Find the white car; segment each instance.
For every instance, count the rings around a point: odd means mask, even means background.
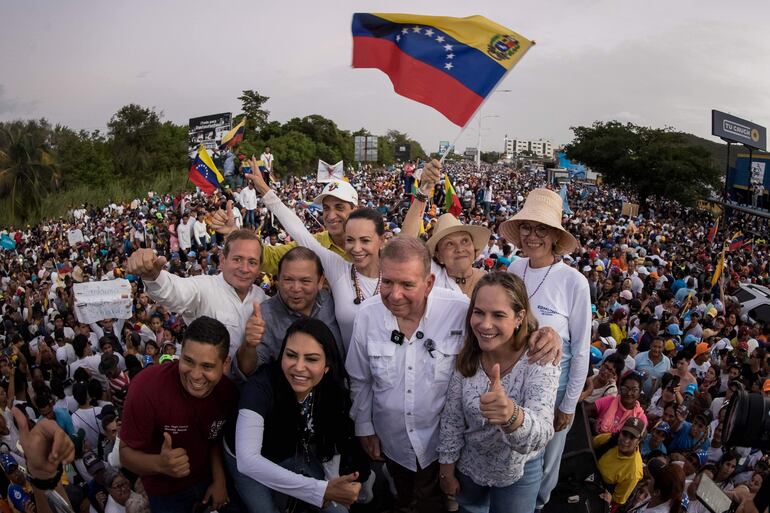
[[[734,294],[741,306],[741,315],[746,315],[756,321],[760,321],[766,324],[770,324],[770,289],[764,286],[752,284],[741,284],[739,290]]]

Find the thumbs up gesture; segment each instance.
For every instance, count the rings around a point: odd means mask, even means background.
[[[148,248],[143,248],[135,251],[129,258],[126,265],[126,270],[128,274],[138,275],[144,280],[155,280],[163,269],[167,262],[166,258],[162,256],[157,256],[153,250]]]
[[[490,390],[480,396],[480,411],[482,415],[490,424],[497,425],[505,424],[511,417],[514,411],[514,406],[512,401],[508,396],[502,385],[500,375],[500,365],[495,363],[489,376],[490,380]]]
[[[228,200],[226,204],[226,210],[219,209],[211,215],[209,222],[210,226],[218,233],[226,236],[235,229],[235,221],[233,211],[233,200]]]
[[[252,348],[256,348],[261,342],[265,329],[265,323],[261,315],[260,305],[258,301],[253,301],[253,313],[247,322],[245,330],[245,344]]]
[[[327,487],[324,496],[324,505],[328,502],[335,502],[348,507],[357,500],[361,487],[361,483],[355,482],[358,477],[358,472],[353,473],[332,479],[327,483]]]
[[[190,472],[190,468],[189,459],[186,450],[182,448],[173,448],[171,435],[167,432],[164,432],[164,441],[161,448],[160,457],[160,465],[162,473],[171,477],[178,478],[187,476]]]

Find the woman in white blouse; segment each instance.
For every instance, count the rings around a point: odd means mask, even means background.
[[[385,242],[385,229],[382,215],[372,208],[359,208],[350,213],[345,223],[345,231],[344,248],[349,260],[322,246],[310,232],[292,209],[284,205],[263,179],[259,172],[246,175],[255,185],[256,190],[262,195],[264,205],[272,212],[287,232],[299,245],[307,247],[315,252],[323,264],[324,276],[331,288],[335,304],[335,312],[346,352],[349,345],[356,313],[363,301],[379,293],[380,283],[380,266],[379,253]]]
[[[466,320],[466,341],[457,359],[456,368],[450,382],[446,404],[442,414],[439,446],[440,484],[445,494],[456,497],[461,511],[472,512],[534,511],[542,474],[542,454],[534,455],[544,448],[554,433],[553,418],[560,368],[554,364],[539,365],[526,358],[528,334],[537,329],[537,322],[529,309],[527,293],[522,280],[508,273],[490,273],[480,279],[473,292]]]

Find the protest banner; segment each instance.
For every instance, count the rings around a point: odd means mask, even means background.
[[[628,202],[623,202],[622,206],[621,215],[631,217],[637,217],[639,212],[639,206],[640,205]]]
[[[343,181],[344,179],[344,172],[343,161],[340,161],[333,165],[327,163],[319,159],[318,163],[317,178],[317,182],[322,183],[332,182],[336,180]]]
[[[67,238],[70,246],[74,246],[79,243],[84,242],[84,237],[82,231],[78,228],[67,231]]]
[[[75,299],[74,303],[76,316],[79,322],[86,323],[92,323],[109,318],[126,319],[130,318],[132,313],[131,286],[127,279],[114,279],[116,280],[94,282],[78,283],[73,284]]]

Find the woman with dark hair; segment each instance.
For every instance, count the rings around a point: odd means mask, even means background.
[[[534,511],[542,476],[542,455],[532,456],[544,448],[553,435],[553,416],[560,369],[551,363],[540,365],[527,358],[529,334],[537,329],[537,322],[531,313],[523,280],[509,273],[498,272],[488,274],[481,278],[474,289],[466,318],[466,341],[457,358],[455,370],[451,378],[445,406],[442,414],[439,444],[440,484],[445,494],[456,497],[462,511]]]
[[[101,407],[93,406],[89,394],[89,383],[97,380],[91,380],[89,381],[78,381],[73,385],[72,394],[78,404],[78,409],[72,413],[72,421],[76,431],[83,429],[85,433],[85,438],[94,448],[98,446],[98,440],[101,432],[98,416],[101,412]]]
[[[277,361],[260,366],[242,391],[237,425],[227,438],[226,463],[249,513],[279,512],[289,503],[298,503],[324,513],[344,511],[339,505],[348,506],[357,500],[362,482],[369,477],[369,463],[354,434],[354,426],[349,414],[351,403],[348,391],[347,377],[333,334],[322,321],[303,317],[288,327]]]
[[[741,456],[734,450],[730,450],[722,456],[717,465],[717,472],[714,476],[713,481],[721,490],[729,490],[733,488],[734,484],[731,479],[734,477],[737,466]]]
[[[653,482],[650,501],[638,513],[679,513],[681,510],[681,506],[685,485],[685,475],[681,466],[673,463],[665,466],[659,469],[655,466],[650,467]]]
[[[385,228],[382,215],[372,208],[360,208],[352,211],[344,223],[344,244],[347,260],[335,252],[323,246],[309,231],[302,220],[274,194],[270,194],[270,189],[259,173],[245,175],[253,181],[258,192],[263,195],[263,203],[275,216],[288,233],[298,244],[314,251],[319,257],[323,265],[325,277],[331,289],[335,304],[335,313],[346,351],[349,345],[356,313],[364,300],[379,294],[380,284],[380,264],[379,253],[385,242]]]
[[[616,396],[609,396],[599,399],[592,404],[586,404],[586,415],[590,418],[595,420],[595,430],[596,434],[605,433],[617,433],[622,427],[627,419],[633,417],[640,418],[647,426],[647,417],[638,400],[641,392],[642,381],[641,376],[635,373],[629,373],[621,379],[619,388],[620,394]]]

